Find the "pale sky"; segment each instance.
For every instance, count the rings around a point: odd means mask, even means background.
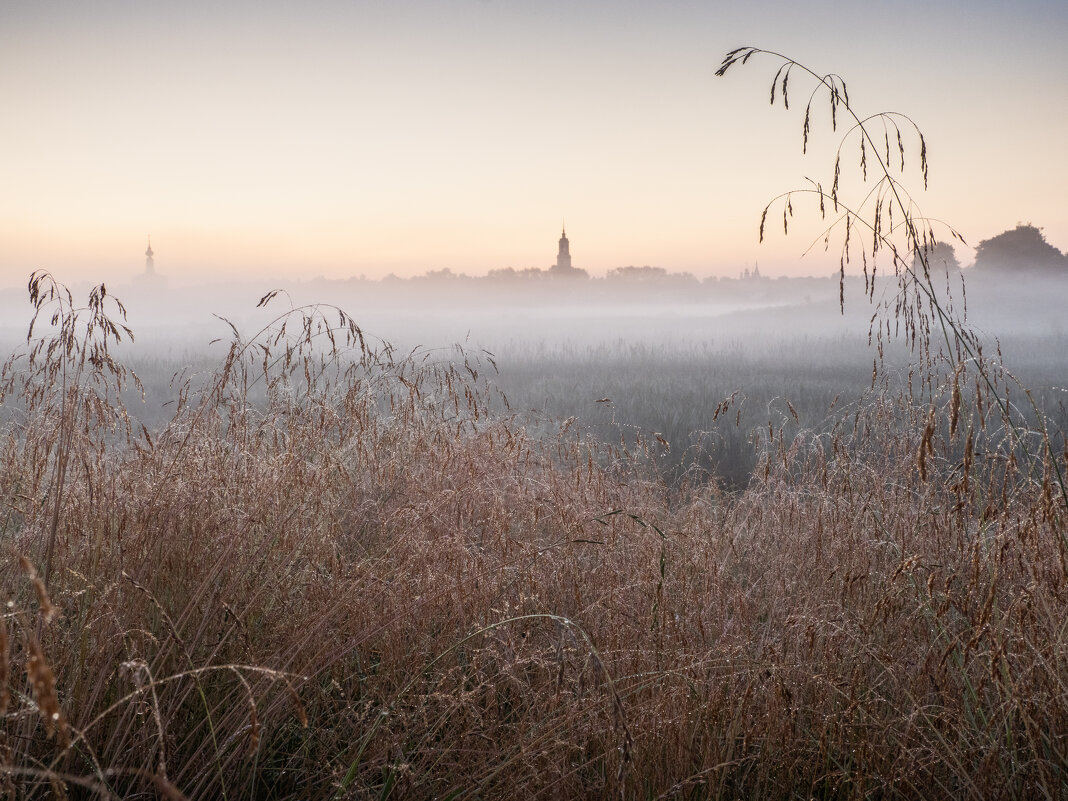
[[[765,274],[825,274],[838,259],[804,252],[810,238],[778,233],[757,244],[760,211],[771,198],[812,178],[830,183],[834,142],[822,127],[810,156],[801,156],[801,108],[810,88],[794,77],[791,112],[768,106],[768,86],[778,65],[768,57],[714,78],[724,52],[745,44],[781,51],[822,72],[841,73],[860,112],[901,111],[913,117],[927,135],[931,167],[928,193],[914,172],[906,176],[926,214],[949,221],[973,244],[1024,221],[1039,225],[1054,246],[1068,251],[1068,4],[1060,0],[927,0],[828,2],[633,0],[370,0],[279,2],[54,2],[3,0],[0,11],[0,286],[22,285],[35,267],[52,270],[60,280],[124,282],[143,268],[146,237],[151,234],[158,270],[180,283],[235,277],[291,278],[408,275],[444,268],[476,275],[498,267],[551,266],[562,221],[566,221],[574,263],[596,275],[616,266],[649,264],[700,275],[733,275],[757,261]],[[811,211],[795,203],[800,224]]]

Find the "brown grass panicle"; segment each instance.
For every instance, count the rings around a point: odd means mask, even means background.
[[[763,209],[758,236],[763,241],[769,210],[782,205],[784,235],[794,214],[794,196],[815,198],[822,229],[809,249],[821,243],[827,248],[835,231],[840,235],[840,301],[843,305],[846,268],[860,259],[869,301],[876,303],[868,338],[877,348],[876,372],[880,366],[885,340],[901,338],[917,353],[919,388],[931,402],[951,385],[951,402],[938,404],[939,416],[948,410],[950,437],[957,436],[961,410],[961,382],[974,376],[977,391],[969,398],[978,418],[985,424],[983,404],[996,411],[997,423],[1015,460],[1022,462],[1028,481],[1045,487],[1050,509],[1055,497],[1059,515],[1068,512],[1068,482],[1058,466],[1057,447],[1046,416],[1025,388],[1006,368],[999,352],[984,352],[984,338],[968,324],[964,275],[939,274],[933,255],[943,236],[967,244],[958,230],[940,220],[925,216],[904,181],[908,165],[915,165],[926,190],[929,170],[927,142],[918,124],[906,115],[895,112],[864,114],[850,97],[845,80],[835,73],[822,74],[780,53],[749,46],[728,51],[715,75],[722,77],[735,65],[744,65],[752,58],[769,57],[779,65],[771,83],[770,104],[779,99],[788,110],[791,74],[809,79],[812,88],[806,99],[802,132],[802,152],[808,153],[813,120],[813,105],[822,94],[827,102],[832,136],[841,136],[833,150],[833,180],[806,180],[808,186],[780,194]],[[857,146],[856,203],[844,194],[846,173],[843,169],[843,154]],[[917,469],[924,474],[930,443],[925,439],[916,456]],[[890,260],[890,270],[877,280],[879,259]],[[1009,391],[1014,386],[1023,403],[1010,403]],[[908,157],[907,139],[912,141],[915,157]]]

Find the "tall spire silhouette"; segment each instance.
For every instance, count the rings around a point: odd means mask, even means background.
[[[148,246],[145,252],[146,259],[145,266],[145,275],[155,275],[154,262],[154,253],[151,244],[151,238],[149,234],[148,241]]]
[[[566,227],[562,227],[562,233],[559,242],[559,248],[556,263],[552,269],[557,272],[568,272],[573,269],[569,249],[569,241],[566,235]]]
[[[148,236],[147,247],[144,253],[145,257],[144,272],[133,276],[134,284],[144,291],[157,292],[167,287],[167,277],[157,272],[155,268],[154,257],[154,252],[151,241],[151,236]]]

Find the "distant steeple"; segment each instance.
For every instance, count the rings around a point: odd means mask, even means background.
[[[573,269],[569,249],[569,241],[566,235],[566,227],[562,227],[562,232],[559,244],[557,260],[553,270],[560,271],[569,271]]]
[[[154,252],[151,242],[151,238],[149,235],[145,256],[144,272],[133,276],[134,284],[143,291],[156,292],[166,288],[168,281],[166,276],[156,272],[154,261]]]

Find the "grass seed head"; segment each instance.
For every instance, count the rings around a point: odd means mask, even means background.
[[[52,604],[46,587],[33,565],[25,556],[20,554],[18,558],[22,571],[32,584],[43,620],[47,624],[61,614],[60,608]]]
[[[59,744],[64,747],[69,744],[69,728],[59,704],[53,672],[37,639],[31,635],[27,639],[28,656],[26,663],[26,673],[33,690],[45,729],[49,737],[56,736]]]

